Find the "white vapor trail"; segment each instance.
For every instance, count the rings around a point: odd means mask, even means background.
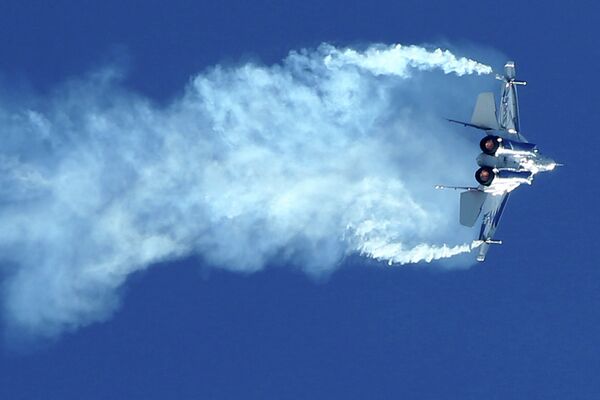
[[[47,97],[17,105],[0,100],[0,123],[3,143],[0,154],[0,264],[4,271],[4,315],[8,325],[36,335],[50,336],[107,318],[118,304],[118,289],[130,274],[160,262],[199,254],[206,264],[235,271],[255,272],[271,261],[291,265],[315,276],[332,272],[347,254],[358,253],[395,264],[427,262],[469,251],[470,232],[457,230],[457,198],[432,190],[434,184],[471,178],[473,154],[466,140],[454,135],[439,114],[449,109],[462,116],[472,107],[462,100],[464,78],[456,76],[491,73],[490,67],[445,51],[409,46],[372,46],[364,51],[323,45],[316,50],[293,52],[280,64],[271,66],[248,64],[231,67],[217,66],[191,79],[184,94],[162,107],[119,86],[119,74],[108,68],[64,85]]]
[[[431,70],[439,67],[445,74],[454,73],[460,76],[467,74],[475,74],[479,75],[492,73],[491,67],[463,57],[458,58],[448,50],[435,49],[433,52],[418,46],[404,46],[399,44],[390,47],[374,46],[363,52],[348,48],[339,50],[331,46],[324,47],[328,52],[323,61],[328,67],[335,68],[345,65],[355,65],[378,75],[394,75],[406,78],[411,67],[421,70]]]

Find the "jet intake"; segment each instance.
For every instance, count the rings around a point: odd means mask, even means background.
[[[504,169],[497,172],[496,177],[500,180],[510,180],[516,183],[520,183],[530,184],[531,179],[533,175],[531,171],[517,171],[508,169]]]

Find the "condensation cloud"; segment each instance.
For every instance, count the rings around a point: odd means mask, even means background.
[[[212,68],[192,78],[182,95],[162,107],[120,86],[117,72],[109,67],[58,87],[53,94],[15,105],[4,99],[0,105],[0,119],[3,145],[0,151],[0,258],[4,270],[3,305],[5,321],[23,331],[49,336],[107,318],[119,303],[117,291],[130,274],[157,263],[198,254],[211,267],[247,272],[261,270],[270,261],[297,268],[316,276],[332,273],[347,255],[358,253],[391,263],[427,262],[469,251],[471,233],[457,228],[457,198],[431,189],[435,183],[462,183],[471,178],[473,152],[467,141],[444,122],[442,112],[470,113],[471,103],[465,103],[464,88],[478,86],[462,75],[488,75],[492,68],[469,59],[456,57],[451,52],[411,46],[374,46],[361,50],[323,45],[317,49],[293,52],[280,64],[269,66],[253,64]]]

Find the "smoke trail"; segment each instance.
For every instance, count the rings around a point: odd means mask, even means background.
[[[378,75],[394,75],[406,78],[409,73],[409,68],[415,68],[421,70],[430,70],[434,68],[442,69],[446,74],[454,73],[460,76],[467,74],[490,74],[492,71],[491,67],[463,57],[459,59],[448,50],[436,49],[432,52],[424,48],[416,46],[404,46],[397,44],[391,47],[373,46],[362,53],[350,48],[339,50],[330,46],[323,46],[322,49],[329,51],[323,60],[328,67],[338,68],[345,65],[355,65]]]
[[[281,65],[265,66],[249,64],[229,68],[217,66],[193,78],[183,95],[162,108],[118,85],[119,74],[109,68],[63,86],[55,94],[26,105],[0,104],[0,120],[4,145],[0,154],[0,255],[5,269],[4,312],[10,325],[35,334],[52,335],[107,318],[119,302],[116,291],[128,275],[158,262],[198,254],[210,265],[236,271],[254,272],[273,260],[300,268],[315,276],[333,271],[346,254],[358,253],[395,263],[430,261],[468,251],[469,232],[456,232],[456,198],[432,191],[433,184],[471,178],[470,149],[440,120],[441,103],[462,113],[470,107],[459,101],[458,75],[490,73],[490,67],[440,50],[431,51],[413,46],[374,46],[362,52],[325,45],[314,51],[292,52]]]

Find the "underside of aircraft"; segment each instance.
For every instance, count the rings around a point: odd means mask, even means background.
[[[476,243],[478,247],[477,261],[484,261],[491,244],[502,244],[500,240],[493,239],[511,192],[523,184],[531,185],[536,174],[540,172],[550,171],[560,165],[553,160],[542,155],[536,145],[528,141],[521,133],[518,107],[517,86],[526,85],[525,81],[516,80],[515,63],[509,60],[504,67],[504,76],[496,76],[502,83],[499,110],[496,106],[494,94],[490,92],[481,93],[478,97],[470,122],[454,120],[449,121],[481,130],[487,135],[480,140],[481,153],[476,160],[479,167],[475,173],[478,187],[454,186],[435,186],[439,189],[464,189],[460,196],[460,224],[472,228],[481,218],[481,226]]]

